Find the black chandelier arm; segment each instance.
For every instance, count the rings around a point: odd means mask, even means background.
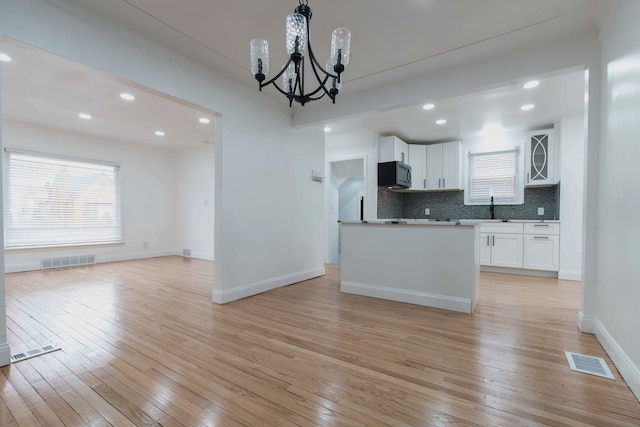
[[[321,90],[322,90],[326,93],[330,92],[326,89],[326,84],[329,78],[329,75],[325,76],[324,80],[320,81],[320,78],[319,78],[316,73],[316,77],[318,77],[318,80],[320,84],[314,91],[308,94],[308,96],[312,96],[319,92]]]
[[[262,83],[260,83],[260,88],[266,87],[267,86],[273,83],[277,88],[277,85],[275,85],[275,81],[284,74],[293,59],[290,57],[286,64],[284,66],[279,73],[274,76],[273,78],[266,82]]]
[[[339,79],[339,75],[334,75],[325,70],[323,64],[322,66],[316,58],[311,45],[310,28],[310,19],[307,18],[307,43],[309,54],[310,62],[316,76],[319,82],[321,80],[316,71],[316,66],[325,74],[333,78]],[[315,62],[315,67],[314,65]]]

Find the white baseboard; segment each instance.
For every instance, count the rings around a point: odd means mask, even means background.
[[[631,390],[640,402],[640,371],[639,367],[635,365],[611,335],[600,321],[595,319],[595,334],[598,340],[609,356]]]
[[[102,263],[124,261],[157,257],[177,255],[174,250],[167,250],[163,251],[148,251],[132,253],[106,255],[96,254],[96,263]],[[29,271],[40,270],[40,262],[30,262],[32,263],[18,264],[9,264],[5,265],[4,273],[9,273],[24,272]]]
[[[585,316],[580,310],[577,317],[577,325],[580,331],[587,334],[595,334],[596,330],[596,318],[592,316]]]
[[[213,302],[220,304],[225,304],[233,301],[262,293],[270,290],[289,285],[324,275],[325,273],[325,267],[321,267],[268,279],[253,283],[222,291],[214,289],[212,297]]]
[[[582,275],[580,271],[559,271],[558,274],[558,279],[565,280],[578,281],[582,281]]]
[[[199,252],[192,252],[192,254],[191,258],[194,258],[202,260],[210,261],[214,261],[214,257],[213,253]]]
[[[4,273],[11,273],[31,271],[38,270],[40,269],[40,265],[39,261],[34,263],[17,264],[9,265],[5,265]]]
[[[550,278],[558,278],[558,273],[553,271],[535,270],[516,268],[501,267],[487,266],[480,266],[480,271],[485,272],[499,273],[508,274],[530,276]]]
[[[126,261],[138,259],[152,258],[157,257],[170,256],[174,255],[174,250],[164,250],[162,251],[147,251],[141,252],[120,254],[106,255],[96,255],[96,263],[102,263],[113,262]]]
[[[450,310],[467,313],[472,313],[472,300],[467,298],[460,298],[420,292],[403,290],[372,285],[341,281],[341,291],[348,293],[360,295],[425,306]]]
[[[1,344],[0,345],[0,366],[5,366],[10,364],[11,362],[11,352],[10,347],[8,343],[3,343]]]

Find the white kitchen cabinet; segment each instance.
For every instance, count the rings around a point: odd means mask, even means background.
[[[426,145],[426,190],[458,190],[462,189],[461,168],[461,142],[451,142],[447,143]]]
[[[525,224],[524,233],[524,268],[534,270],[559,271],[559,224],[555,223],[549,224],[539,223],[533,224]]]
[[[411,190],[426,190],[426,145],[412,144],[408,144],[409,164],[411,166],[412,182]]]
[[[545,129],[547,130],[534,131],[528,133],[525,147],[525,186],[529,187],[534,186],[545,186],[557,184],[559,179],[559,174],[557,170],[558,159],[557,156],[558,151],[553,129]]]
[[[493,223],[482,223],[480,227],[480,264],[487,266],[518,268],[523,268],[523,224],[511,222],[505,223]]]
[[[388,136],[386,137],[380,137],[378,140],[379,162],[384,162],[399,161],[405,163],[409,163],[409,148],[407,143],[395,136]]]

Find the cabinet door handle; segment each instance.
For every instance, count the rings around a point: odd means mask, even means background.
[[[534,224],[534,227],[549,227],[549,224]]]
[[[427,188],[426,185],[426,179],[423,179],[423,188],[427,189],[425,188]]]
[[[405,163],[405,153],[403,152],[401,152],[401,162]]]
[[[549,237],[547,236],[534,236],[534,239],[549,239]]]
[[[437,188],[441,188],[441,183],[442,179],[440,177],[439,180],[439,187]]]
[[[490,237],[491,236],[487,235],[487,241],[486,246],[490,246],[490,242],[489,241]]]
[[[495,246],[495,235],[493,235],[492,238],[492,246]]]
[[[528,184],[530,180],[529,177],[530,175],[528,171],[526,174],[526,183]]]
[[[442,188],[446,188],[446,178],[443,178],[443,184]]]

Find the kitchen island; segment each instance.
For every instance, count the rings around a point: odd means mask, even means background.
[[[477,224],[458,224],[451,222],[419,222],[410,220],[392,223],[388,221],[362,222],[343,222],[341,226],[341,291],[349,293],[469,313],[473,313],[478,300],[479,288],[479,228]]]

